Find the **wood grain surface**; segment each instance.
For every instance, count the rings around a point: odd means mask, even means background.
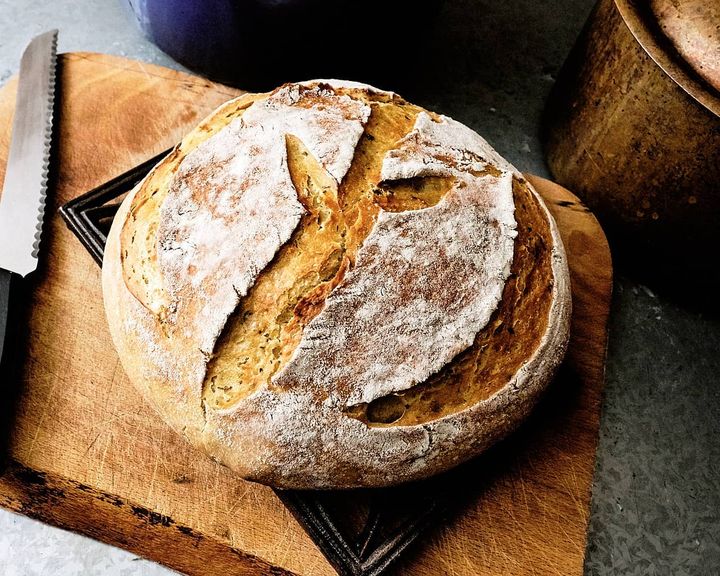
[[[59,218],[58,206],[174,144],[205,114],[239,91],[169,70],[104,55],[73,53],[60,57],[56,159],[38,272],[26,281],[14,336],[14,363],[2,377],[7,466],[0,480],[0,506],[114,544],[192,575],[261,574],[332,575],[330,565],[269,488],[243,481],[193,449],[167,427],[141,399],[123,373],[106,328],[98,267]],[[527,424],[508,440],[459,470],[456,506],[395,569],[396,573],[420,575],[455,574],[581,574],[598,428],[611,282],[611,263],[605,238],[594,217],[571,193],[543,179],[529,177],[548,202],[559,223],[571,264],[574,304],[571,348],[560,375]],[[13,79],[0,91],[0,178],[4,173],[16,85]]]

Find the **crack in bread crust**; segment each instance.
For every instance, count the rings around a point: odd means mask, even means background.
[[[405,391],[381,397],[370,403],[363,403],[348,407],[345,413],[371,426],[383,426],[420,425],[456,412],[490,397],[507,384],[525,361],[525,351],[536,349],[547,326],[553,284],[549,226],[538,201],[528,189],[524,180],[514,178],[513,191],[518,228],[511,274],[505,286],[501,303],[486,327],[477,334],[474,344],[429,379]]]
[[[293,235],[267,267],[262,271],[248,294],[241,299],[238,307],[227,323],[208,365],[203,396],[205,404],[212,409],[227,409],[267,382],[287,360],[298,343],[305,323],[316,314],[326,294],[339,282],[347,265],[345,254],[345,226],[342,220],[337,199],[337,184],[296,137],[287,136],[288,164],[295,189],[306,211]]]
[[[344,178],[371,108],[365,103],[320,86],[287,85],[264,97],[249,97],[231,102],[183,140],[180,146],[146,178],[136,193],[121,233],[121,261],[128,290],[153,314],[158,330],[163,333],[171,350],[178,354],[189,345],[197,348],[209,359],[224,325],[259,274],[274,257],[301,220],[303,209],[297,197],[287,165],[285,135],[296,133],[335,182]],[[253,246],[251,250],[237,250],[237,245]]]
[[[157,233],[161,207],[167,196],[182,159],[192,150],[219,132],[231,121],[240,117],[254,102],[265,98],[267,94],[246,94],[225,104],[204,120],[150,172],[133,198],[131,207],[120,234],[121,250],[121,262],[125,284],[130,293],[146,308],[163,321],[170,302],[164,290],[164,285],[157,263]],[[218,116],[224,118],[222,123],[217,121]]]
[[[342,409],[349,404],[372,401],[387,394],[400,392],[426,380],[471,346],[478,332],[484,327],[501,300],[505,282],[510,273],[516,229],[512,191],[513,172],[488,169],[488,160],[495,154],[486,141],[466,127],[446,117],[435,117],[420,111],[412,128],[382,159],[381,178],[385,183],[412,178],[443,177],[452,179],[452,186],[436,205],[423,209],[398,212],[380,211],[373,230],[363,244],[356,264],[328,299],[322,313],[308,325],[294,358],[273,381],[284,390],[305,390],[319,401]]]
[[[384,199],[393,199],[392,190],[378,187],[382,158],[412,127],[419,108],[406,104],[398,99],[392,104],[385,102],[387,95],[377,99],[372,94],[364,96],[373,109],[362,137],[356,147],[353,162],[339,187],[321,167],[298,138],[288,137],[288,164],[298,197],[307,211],[291,239],[259,275],[255,284],[228,321],[208,365],[203,394],[205,404],[212,409],[228,409],[263,386],[271,385],[271,378],[287,364],[300,342],[304,328],[321,310],[326,299],[353,264],[358,250],[371,230]],[[404,205],[402,196],[396,202],[401,209],[413,209],[423,198],[422,186]],[[446,179],[438,179],[433,188],[434,196],[426,195],[425,206],[438,201],[442,187],[449,189]]]

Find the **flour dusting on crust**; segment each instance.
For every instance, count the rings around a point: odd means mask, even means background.
[[[158,264],[166,291],[172,304],[167,314],[171,325],[180,330],[183,338],[195,340],[204,354],[210,354],[228,317],[282,245],[290,238],[304,211],[293,186],[287,164],[286,135],[297,136],[334,179],[339,183],[351,165],[356,145],[370,113],[369,105],[320,87],[310,88],[289,84],[265,100],[254,103],[242,116],[188,154],[181,163],[162,207],[158,232]]]
[[[160,215],[157,263],[142,261],[139,266],[159,267],[171,306],[164,324],[129,291],[123,277],[120,232],[139,186],[123,203],[108,238],[103,269],[103,289],[112,337],[131,380],[173,428],[243,477],[287,488],[326,488],[385,485],[422,478],[444,470],[484,450],[515,427],[527,415],[562,359],[568,341],[571,305],[567,262],[557,227],[539,198],[549,229],[547,240],[552,250],[551,308],[546,330],[536,350],[527,350],[527,360],[500,391],[455,413],[413,426],[370,426],[345,412],[345,407],[403,390],[435,373],[471,344],[497,306],[513,260],[515,229],[513,180],[533,196],[533,188],[476,133],[449,118],[418,114],[414,128],[385,156],[380,177],[387,182],[423,176],[451,176],[454,185],[435,206],[418,211],[380,212],[351,269],[307,327],[291,360],[270,382],[226,410],[206,409],[201,398],[207,358],[223,325],[263,269],[292,234],[302,214],[287,168],[285,133],[297,136],[338,183],[351,163],[371,110],[363,101],[375,88],[336,81],[312,81],[299,85],[289,85],[258,102],[183,159],[166,160],[176,173]],[[219,111],[214,122],[227,122]]]
[[[437,123],[421,112],[412,131],[386,157],[382,171],[384,181],[421,176],[453,176],[456,182],[435,207],[398,213],[380,212],[375,226],[359,251],[355,267],[329,296],[322,312],[309,323],[291,360],[274,379],[274,385],[287,389],[295,386],[320,388],[325,396],[342,405],[369,402],[381,396],[404,390],[427,379],[473,343],[476,334],[486,325],[499,302],[512,263],[515,232],[512,173],[473,175],[486,168],[493,149],[466,127],[443,117]]]
[[[470,173],[481,171],[489,164],[504,171],[519,175],[515,168],[497,153],[483,138],[466,126],[442,114],[438,122],[434,121],[429,114],[422,112],[417,117],[414,129],[404,137],[397,148],[388,152],[383,162],[382,177],[386,181],[423,176],[450,176],[462,172]]]

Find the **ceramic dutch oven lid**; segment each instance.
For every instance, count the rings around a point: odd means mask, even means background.
[[[670,41],[676,50],[692,69],[716,90],[720,91],[720,2],[705,0],[650,0],[650,8],[664,34]]]

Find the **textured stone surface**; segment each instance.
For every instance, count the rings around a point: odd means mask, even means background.
[[[720,573],[720,389],[717,382],[720,369],[720,320],[687,311],[657,296],[648,288],[623,278],[616,281],[611,323],[605,399],[596,472],[586,562],[586,573],[594,575],[626,574],[639,575],[714,575]]]
[[[720,368],[720,322],[664,300],[627,277],[629,271],[620,271],[613,305],[606,394],[596,472],[586,564],[587,575],[711,575],[720,573],[720,391],[717,385]],[[427,67],[415,84],[402,92],[407,98],[470,125],[520,169],[547,176],[538,137],[540,112],[555,75],[592,7],[592,0],[516,0],[510,3],[487,0],[447,0],[438,21],[439,34],[431,40],[436,65]],[[52,27],[60,28],[60,50],[90,50],[111,53],[178,68],[170,59],[142,38],[122,0],[35,2],[31,0],[0,0],[0,84],[16,70],[22,47],[35,34]],[[158,576],[173,573],[121,551],[0,510],[0,574],[11,576],[57,575]]]

